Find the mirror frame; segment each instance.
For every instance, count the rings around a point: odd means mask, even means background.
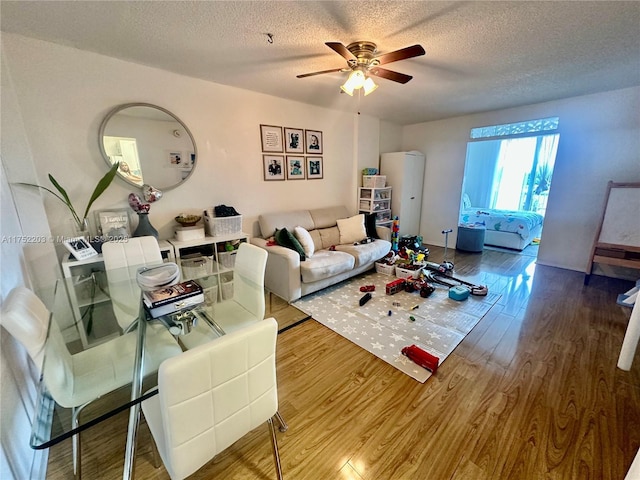
[[[196,142],[191,132],[184,122],[171,112],[163,108],[153,104],[145,103],[128,103],[119,105],[110,111],[103,120],[100,126],[98,134],[98,141],[100,150],[104,160],[110,168],[113,166],[105,150],[103,138],[105,130],[110,119],[115,115],[123,110],[133,107],[149,107],[163,112],[171,117],[180,124],[188,135],[192,143],[195,156],[194,164],[187,176],[179,182],[169,187],[152,185],[155,188],[163,192],[171,190],[185,183],[192,175],[198,163],[198,154]],[[141,189],[143,187],[117,173],[116,177],[137,188]],[[143,177],[144,184],[146,184]]]

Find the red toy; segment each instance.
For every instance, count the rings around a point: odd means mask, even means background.
[[[370,292],[375,291],[375,285],[367,285],[365,286],[361,286],[359,290],[362,292]]]
[[[397,279],[387,284],[386,285],[386,294],[388,295],[392,295],[401,291],[405,288],[406,281],[403,279]]]
[[[422,349],[415,345],[410,345],[412,346],[404,347],[401,351],[401,353],[406,356],[415,363],[420,366],[430,371],[434,374],[436,374],[439,362],[439,358],[430,354]]]

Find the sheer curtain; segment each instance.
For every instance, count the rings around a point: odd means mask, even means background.
[[[536,151],[537,137],[501,140],[501,146],[495,171],[492,191],[491,208],[509,210],[519,210],[523,191],[526,186],[527,175],[531,172]]]

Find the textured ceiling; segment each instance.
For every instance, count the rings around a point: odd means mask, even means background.
[[[382,1],[117,1],[0,1],[1,30],[86,50],[220,83],[331,108],[361,112],[401,124],[414,123],[640,85],[640,2],[606,1],[591,2],[487,1],[436,2]],[[362,39],[377,43],[379,54],[421,43],[427,55],[386,65],[390,69],[414,76],[405,86],[380,78],[378,90],[366,97],[341,95],[339,88],[348,73],[335,73],[299,79],[295,75],[346,66],[346,61],[323,44],[329,41],[348,43]],[[273,33],[273,43],[268,43],[266,33]]]

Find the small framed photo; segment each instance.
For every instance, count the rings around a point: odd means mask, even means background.
[[[264,180],[267,181],[285,180],[285,173],[284,156],[280,155],[263,155]]]
[[[98,235],[109,241],[123,240],[129,238],[131,235],[131,229],[128,209],[120,209],[116,210],[96,211],[96,223],[98,230]]]
[[[77,260],[84,260],[98,255],[98,253],[90,244],[84,237],[76,237],[65,239],[63,242],[64,245],[71,253]]]
[[[168,166],[174,168],[183,168],[186,162],[186,160],[183,156],[182,152],[174,151],[167,151],[167,156]]]
[[[306,154],[323,154],[323,144],[322,133],[321,131],[305,130]]]
[[[297,153],[304,154],[304,131],[301,129],[290,128],[284,127],[285,141],[285,153]]]
[[[323,179],[323,157],[306,157],[307,177],[308,180],[315,179]]]
[[[284,152],[283,145],[283,140],[282,127],[279,126],[265,125],[260,124],[260,128],[261,136],[262,152],[273,152],[280,153]]]
[[[305,161],[304,157],[300,156],[286,156],[286,163],[287,169],[286,174],[287,180],[305,180]]]

